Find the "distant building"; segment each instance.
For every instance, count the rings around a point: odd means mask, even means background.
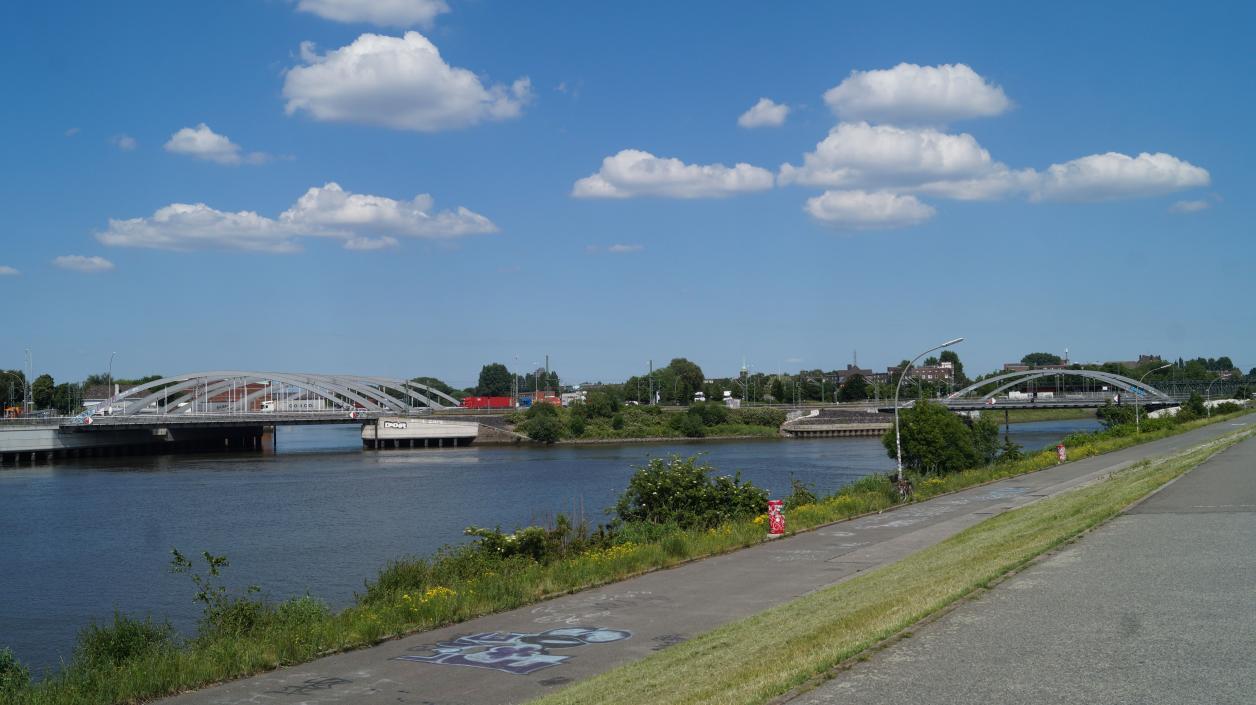
[[[1064,362],[1058,364],[1028,365],[1021,363],[1004,363],[1003,368],[1003,372],[1020,372],[1038,369],[1069,369],[1072,363]]]
[[[948,361],[935,365],[923,365],[910,368],[906,376],[910,379],[917,379],[927,381],[941,381],[952,382],[955,378],[954,364]],[[892,378],[900,372],[900,367],[888,367],[887,376]]]
[[[1149,354],[1140,354],[1137,360],[1131,361],[1113,361],[1105,362],[1106,365],[1118,365],[1129,368],[1136,368],[1146,364],[1156,364],[1164,362],[1159,355]]]
[[[880,382],[885,381],[885,375],[877,373],[870,369],[859,368],[856,365],[848,364],[845,370],[839,370],[835,372],[837,385],[845,384],[848,379],[857,375],[862,377],[869,382]]]

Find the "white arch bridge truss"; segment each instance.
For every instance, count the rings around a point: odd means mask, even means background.
[[[84,416],[102,413],[117,416],[157,414],[167,415],[213,413],[246,415],[271,411],[287,413],[348,411],[366,413],[405,414],[460,406],[456,399],[432,387],[409,380],[375,376],[238,371],[212,371],[192,373],[155,380],[129,389],[101,405],[101,412],[90,410]]]
[[[956,403],[969,399],[978,398],[983,401],[990,399],[1003,392],[1023,383],[1045,378],[1060,376],[1071,376],[1092,379],[1119,390],[1130,393],[1138,403],[1175,403],[1175,398],[1144,382],[1117,374],[1093,370],[1055,369],[1038,369],[1006,373],[982,380],[947,396],[946,401]],[[984,393],[979,391],[988,387]]]

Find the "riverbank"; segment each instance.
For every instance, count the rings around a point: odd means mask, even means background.
[[[245,629],[230,631],[209,630],[190,640],[161,639],[110,664],[109,686],[102,685],[100,666],[79,658],[17,702],[119,702],[162,694],[308,660],[324,654],[373,644],[385,639],[502,610],[760,542],[764,533],[761,523],[746,521],[725,524],[717,531],[665,531],[652,535],[640,534],[551,563],[520,561],[503,563],[482,555],[456,555],[398,562],[384,569],[372,590],[349,609],[334,614],[310,598],[256,608],[256,619]],[[803,529],[889,507],[897,499],[882,475],[847,487],[822,500],[795,508],[790,514],[791,527]],[[1052,465],[1055,457],[1040,453],[1025,460],[918,483],[919,498]],[[1140,438],[1104,438],[1070,447],[1074,458],[1156,439],[1202,425],[1184,424],[1145,434]],[[96,687],[90,699],[69,696]]]
[[[1096,418],[1095,409],[1013,409],[1001,410],[994,408],[987,411],[982,411],[983,415],[987,415],[1001,425],[1006,421],[1013,424],[1041,421],[1056,420],[1091,419]]]

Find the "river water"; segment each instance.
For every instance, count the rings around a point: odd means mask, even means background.
[[[362,451],[355,426],[279,428],[276,454],[195,455],[69,460],[50,465],[0,470],[0,642],[38,673],[70,658],[77,631],[93,620],[109,620],[114,609],[171,621],[182,630],[191,628],[199,611],[189,578],[168,573],[171,547],[193,556],[204,550],[230,557],[226,581],[236,587],[255,584],[275,600],[308,593],[342,608],[387,561],[406,555],[426,555],[446,544],[462,541],[466,525],[514,527],[546,521],[559,511],[601,523],[635,467],[656,456],[701,454],[724,475],[736,471],[778,497],[788,493],[792,476],[826,494],[869,473],[888,471],[893,465],[877,438],[684,442],[642,445],[563,446],[550,448],[478,447],[451,449]],[[1097,428],[1094,419],[1013,424],[1012,439],[1031,450],[1052,444],[1071,432]]]

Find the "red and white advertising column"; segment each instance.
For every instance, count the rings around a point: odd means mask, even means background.
[[[769,529],[769,536],[780,536],[784,534],[785,530],[785,519],[783,513],[783,500],[768,500],[768,507]]]

